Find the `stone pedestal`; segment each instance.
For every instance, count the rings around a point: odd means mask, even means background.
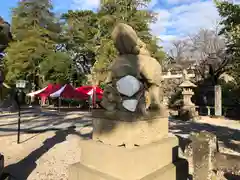
[[[168,136],[168,118],[164,118],[154,117],[150,120],[137,120],[132,122],[128,121],[116,120],[106,119],[108,118],[102,119],[93,119],[93,125],[94,129],[93,136],[93,140],[98,141],[100,141],[106,144],[117,146],[123,146],[123,145],[127,148],[132,148],[135,146],[140,146],[152,143],[160,140],[164,137]]]
[[[209,180],[214,179],[215,175],[213,172],[214,168],[213,164],[214,162],[214,156],[217,150],[217,143],[216,136],[208,132],[204,131],[201,132],[196,134],[191,135],[193,151],[193,164],[194,170],[193,179],[196,180],[204,180],[202,179]]]
[[[217,85],[214,87],[215,91],[215,116],[222,116],[222,93],[221,86],[219,85]]]
[[[82,155],[81,156],[81,162],[75,164],[70,167],[69,175],[69,180],[187,180],[188,174],[188,161],[178,158],[178,141],[177,137],[171,134],[168,134],[168,119],[165,117],[151,116],[153,117],[143,117],[143,118],[132,116],[132,121],[129,121],[128,116],[123,115],[115,116],[109,116],[104,118],[98,117],[93,120],[94,131],[93,134],[93,140],[83,141],[80,142]]]
[[[191,120],[195,121],[199,119],[200,119],[198,112],[199,111],[197,111],[195,106],[183,106],[180,110],[179,114],[182,119],[184,120],[188,120],[192,119]]]

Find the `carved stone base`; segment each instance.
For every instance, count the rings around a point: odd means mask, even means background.
[[[138,180],[187,180],[188,178],[188,163],[187,161],[183,159],[179,159],[179,160],[166,166],[165,167],[154,172]],[[80,163],[77,163],[71,166],[69,180],[137,180],[135,179],[124,179],[116,178],[108,174],[95,170]]]
[[[138,180],[187,180],[188,172],[188,163],[184,160],[178,159],[178,139],[174,136],[170,135],[170,136],[163,139],[157,142],[130,149],[123,147],[117,147],[93,141],[83,141],[81,145],[82,151],[81,162],[73,165],[70,168],[69,180]]]
[[[168,119],[166,118],[157,118],[150,121],[147,120],[131,122],[121,121],[102,119],[97,119],[93,120],[94,131],[93,134],[93,140],[98,141],[100,141],[106,144],[117,146],[121,146],[122,145],[126,147],[127,148],[132,148],[135,146],[139,146],[157,141],[168,135]]]
[[[200,118],[198,112],[196,111],[196,107],[194,106],[186,106],[182,107],[179,111],[179,115],[182,120],[192,120],[194,121],[199,119]]]

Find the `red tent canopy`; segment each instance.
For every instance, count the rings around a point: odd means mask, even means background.
[[[38,94],[35,95],[43,98],[46,98],[50,96],[50,94],[51,94],[57,91],[61,88],[61,85],[57,84],[48,84],[47,88],[43,91]]]
[[[76,88],[76,92],[77,91],[85,95],[87,100],[88,98],[89,100],[89,95],[90,97],[93,93],[95,87],[97,97],[100,101],[101,100],[103,95],[103,91],[100,87],[96,86],[97,87],[91,86],[83,86]]]
[[[46,100],[50,95],[51,94],[54,92],[55,92],[61,88],[61,85],[57,84],[47,84],[49,85],[45,88],[43,89],[45,90],[38,92],[40,93],[34,94],[34,95],[38,97],[41,97],[42,104],[45,104]]]
[[[67,99],[83,99],[83,100],[87,98],[88,96],[83,93],[76,91],[70,84],[66,84],[57,91],[51,94],[50,93],[50,97],[56,98],[59,97]]]

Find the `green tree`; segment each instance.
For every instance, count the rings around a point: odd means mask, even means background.
[[[122,22],[131,25],[136,31],[138,35],[147,45],[153,56],[154,57],[161,61],[164,56],[164,54],[160,47],[157,44],[157,40],[150,32],[149,24],[154,23],[155,19],[155,13],[148,10],[146,8],[150,0],[102,0],[100,6],[98,13],[98,24],[100,32],[98,33],[99,37],[99,41],[100,43],[96,53],[96,61],[94,65],[94,69],[98,69],[107,68],[112,61],[113,61],[117,54],[116,50],[111,39],[111,33],[116,23]]]
[[[150,32],[149,24],[154,22],[155,18],[155,14],[147,9],[139,8],[142,7],[146,7],[150,1],[148,0],[118,0],[120,1],[112,0],[102,0],[99,9],[96,13],[88,10],[82,11],[69,11],[62,17],[65,22],[63,37],[63,49],[70,53],[74,69],[79,69],[78,73],[73,71],[74,76],[84,76],[91,73],[90,68],[93,67],[92,73],[101,70],[107,69],[112,61],[116,58],[117,52],[111,39],[111,33],[116,23],[123,22],[132,26],[136,31],[139,36],[147,45],[153,56],[161,62],[165,55],[161,48],[157,44],[158,39],[152,36]]]
[[[34,0],[25,0],[19,2],[17,7],[12,10],[12,29],[13,35],[15,40],[23,40],[29,36],[27,35],[26,31],[34,29],[42,31],[40,35],[42,36],[40,37],[46,37],[52,40],[56,41],[58,40],[58,36],[61,31],[61,27],[59,22],[52,11],[53,7],[51,3],[51,0],[40,0],[42,1]]]
[[[233,59],[232,63],[231,64],[231,72],[233,76],[234,76],[238,83],[239,85],[240,81],[240,32],[240,5],[231,3],[225,1],[221,1],[215,0],[216,5],[218,9],[219,13],[222,18],[222,19],[221,23],[222,27],[220,34],[224,35],[227,39],[227,43],[228,53],[232,55]]]
[[[52,12],[52,6],[49,0],[44,0],[40,1],[36,0],[26,0],[18,3],[17,7],[13,9],[12,14],[12,32],[14,40],[9,46],[6,50],[7,54],[5,58],[5,63],[7,71],[6,79],[13,84],[18,78],[23,78],[31,82],[34,82],[38,87],[40,84],[42,79],[44,79],[41,71],[40,70],[40,65],[44,60],[48,59],[48,56],[53,56],[52,54],[56,52],[56,46],[58,43],[58,35],[61,31],[60,25]]]
[[[85,79],[85,75],[90,73],[90,68],[95,62],[96,51],[98,42],[97,41],[97,36],[99,32],[97,22],[97,14],[89,10],[83,11],[69,11],[65,14],[63,14],[62,18],[65,22],[63,34],[63,38],[64,49],[70,54],[72,62],[72,78],[75,83],[81,84]]]
[[[71,81],[71,62],[69,57],[68,54],[67,54],[63,52],[57,52],[49,55],[45,60],[41,62],[40,66],[40,70],[44,78],[45,85],[47,83],[58,83],[63,84],[67,83]]]

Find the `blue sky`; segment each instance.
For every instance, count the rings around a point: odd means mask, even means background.
[[[16,7],[19,0],[1,0],[0,12],[0,16],[1,16],[8,21],[11,21],[11,8]],[[71,2],[71,0],[52,0],[52,1],[54,5],[54,11],[58,13],[64,12],[68,10],[69,9],[73,9],[73,3],[74,1]]]
[[[156,23],[150,25],[151,27],[152,33],[162,39],[162,45],[167,46],[173,40],[181,39],[191,34],[196,33],[199,29],[204,28],[206,29],[215,28],[218,23],[220,19],[216,8],[212,0],[152,0],[151,4],[148,7],[158,13],[158,19]],[[97,9],[100,0],[52,0],[54,7],[54,11],[58,13],[64,12],[70,9],[76,10],[77,9]],[[11,18],[11,8],[16,6],[19,0],[1,0],[0,12],[0,16],[1,16],[9,22]],[[236,3],[240,3],[240,0],[232,0]]]
[[[16,6],[18,0],[1,0],[0,12],[0,16],[2,16],[5,20],[9,21],[11,14],[11,8],[15,6]]]

